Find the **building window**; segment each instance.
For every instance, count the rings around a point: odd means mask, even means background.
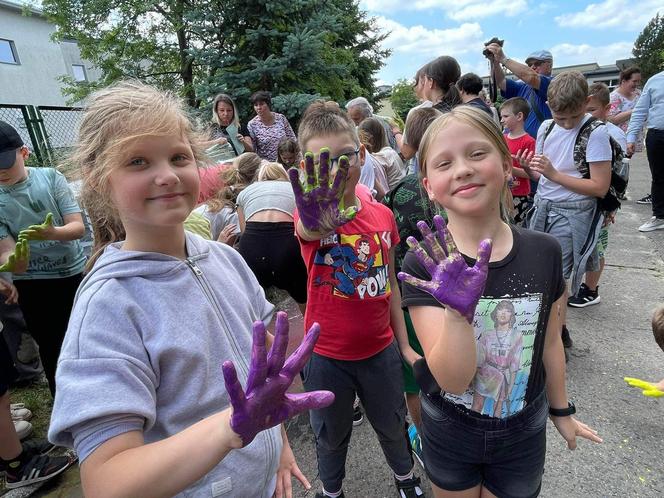
[[[86,75],[85,68],[83,65],[73,64],[72,67],[73,76],[75,81],[78,82],[83,82],[87,81],[87,77]]]
[[[11,40],[4,39],[0,39],[0,63],[18,64],[20,63],[14,42]]]

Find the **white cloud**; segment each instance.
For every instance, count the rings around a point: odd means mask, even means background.
[[[631,57],[631,51],[633,46],[633,42],[626,42],[616,42],[611,44],[599,46],[592,46],[588,44],[575,45],[567,43],[559,44],[551,48],[554,59],[555,66],[564,66],[585,63],[596,62],[601,65],[615,63],[616,60]]]
[[[562,27],[603,29],[610,28],[625,30],[640,30],[659,12],[664,13],[664,8],[661,0],[641,0],[637,3],[632,0],[605,0],[605,1],[588,5],[583,11],[563,14],[555,18],[558,25]]]
[[[527,0],[494,0],[490,2],[485,0],[416,0],[408,2],[401,0],[361,0],[360,7],[378,15],[399,11],[408,10],[422,11],[427,10],[436,10],[444,12],[447,17],[456,21],[471,21],[496,15],[513,16],[523,12],[528,8]]]
[[[391,32],[383,43],[383,47],[392,49],[393,53],[416,54],[426,57],[433,57],[445,54],[453,55],[481,50],[483,33],[479,23],[465,23],[451,29],[428,29],[421,25],[407,27],[391,19],[379,16],[376,23],[382,32]]]

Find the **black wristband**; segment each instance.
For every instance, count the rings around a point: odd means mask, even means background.
[[[549,407],[549,413],[551,416],[560,417],[570,416],[576,413],[576,409],[574,404],[570,401],[567,408],[560,409]]]

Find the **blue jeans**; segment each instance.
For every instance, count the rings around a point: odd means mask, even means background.
[[[548,405],[544,391],[539,396],[514,416],[503,419],[493,418],[477,414],[443,399],[439,396],[422,395],[422,440],[423,458],[428,478],[439,488],[450,491],[459,491],[469,489],[481,484],[497,496],[513,498],[531,498],[539,494],[544,467],[546,448],[546,423],[548,416]]]
[[[340,491],[345,475],[345,462],[352,429],[353,404],[356,392],[364,407],[366,416],[376,433],[388,464],[395,474],[406,475],[413,469],[413,463],[405,424],[406,408],[403,392],[403,382],[400,353],[394,341],[390,346],[370,358],[353,361],[336,360],[313,353],[302,373],[304,386],[307,391],[325,389],[335,393],[335,401],[328,408],[310,411],[310,421],[315,436],[319,475],[325,490],[335,492]]]

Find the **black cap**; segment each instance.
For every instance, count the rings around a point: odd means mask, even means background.
[[[0,169],[9,169],[14,165],[16,158],[16,150],[24,145],[23,141],[20,136],[14,128],[4,121],[0,121]]]

